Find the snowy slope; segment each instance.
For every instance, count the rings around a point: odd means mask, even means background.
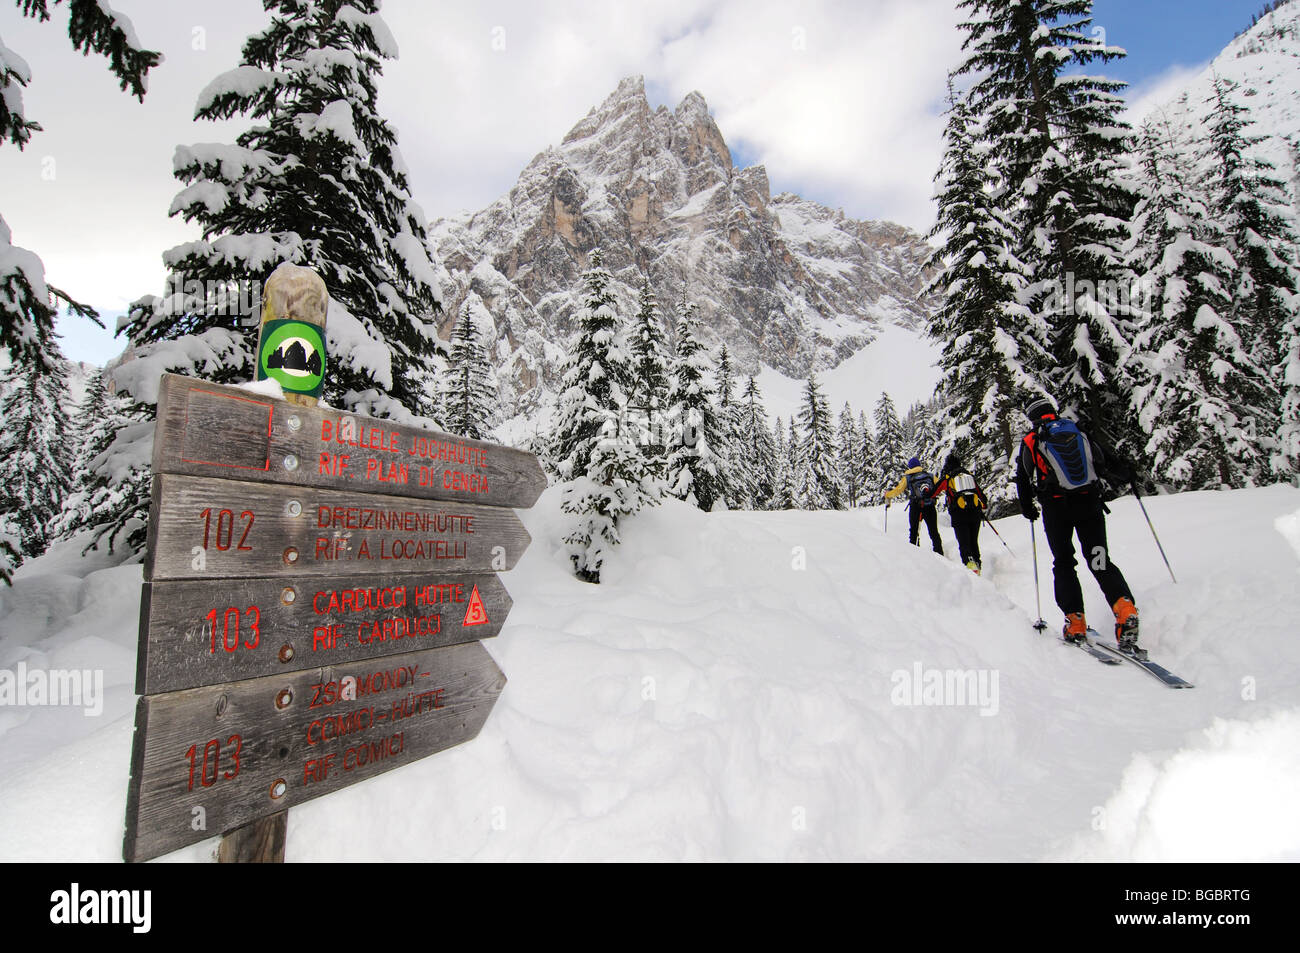
[[[927,401],[933,397],[941,376],[937,363],[942,351],[941,346],[927,337],[897,326],[888,326],[881,329],[876,339],[839,365],[817,375],[818,385],[836,419],[846,402],[856,411],[864,411],[870,417],[882,393],[888,393],[901,414],[915,403]],[[807,382],[790,378],[765,365],[756,379],[769,418],[779,417],[786,422],[802,408]]]
[[[900,512],[872,511],[704,514],[674,502],[634,519],[599,588],[577,582],[562,564],[557,490],[524,515],[534,544],[506,580],[516,605],[503,634],[486,643],[510,681],[477,740],[292,810],[287,851],[289,860],[1300,860],[1300,656],[1292,623],[1300,610],[1300,490],[1284,487],[1152,499],[1147,504],[1179,576],[1172,584],[1133,499],[1112,504],[1111,548],[1136,590],[1151,654],[1198,685],[1191,691],[1169,691],[1131,666],[1108,668],[1032,629],[1034,594],[1027,524],[1017,517],[997,524],[1015,557],[985,530],[983,578],[905,542]],[[55,708],[0,709],[0,860],[116,860],[120,852],[132,724],[138,568],[81,559],[66,545],[21,570],[13,590],[0,592],[0,670],[16,665],[103,668],[107,687],[102,716]],[[931,705],[923,686],[963,672],[984,692]],[[169,856],[182,862],[211,860],[215,839]],[[1089,615],[1102,625],[1107,612],[1089,583]]]
[[[1249,108],[1250,135],[1264,137],[1255,149],[1258,155],[1273,164],[1278,178],[1291,185],[1293,198],[1300,201],[1300,170],[1296,164],[1300,151],[1300,3],[1293,2],[1265,15],[1248,31],[1235,39],[1199,74],[1165,104],[1152,110],[1154,117],[1165,116],[1192,136],[1203,135],[1210,114],[1216,76],[1239,84],[1238,104]]]

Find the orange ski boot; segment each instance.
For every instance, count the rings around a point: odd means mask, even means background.
[[[1080,643],[1086,641],[1087,635],[1087,627],[1084,612],[1067,613],[1065,620],[1065,625],[1063,629],[1062,638],[1067,642]]]
[[[1146,658],[1146,652],[1138,646],[1139,622],[1139,615],[1135,604],[1128,598],[1121,597],[1113,606],[1116,622],[1116,637],[1119,650],[1139,658]]]

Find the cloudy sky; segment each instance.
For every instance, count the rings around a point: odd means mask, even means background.
[[[416,199],[431,218],[485,206],[506,191],[532,156],[551,145],[628,75],[643,74],[651,104],[675,106],[692,89],[703,93],[739,167],[764,163],[774,192],[793,191],[861,218],[883,218],[926,231],[933,220],[932,177],[940,157],[941,110],[947,72],[962,60],[955,0],[662,0],[656,3],[567,0],[385,0],[383,12],[402,54],[386,66],[379,104],[397,130]],[[52,282],[110,315],[138,296],[163,289],[162,250],[198,236],[193,228],[165,214],[179,186],[170,173],[175,145],[234,139],[243,123],[192,122],[197,93],[220,73],[237,65],[243,40],[268,22],[260,0],[111,0],[113,7],[131,18],[141,43],[166,55],[142,104],[120,92],[103,59],[72,52],[61,6],[46,25],[22,18],[12,3],[0,2],[0,41],[26,59],[34,75],[23,95],[27,116],[44,126],[22,153],[8,143],[0,147],[0,209],[18,244],[40,254]],[[1105,70],[1132,84],[1132,102],[1149,102],[1204,66],[1262,6],[1262,0],[1095,0],[1095,27],[1131,55]],[[101,364],[122,345],[78,318],[61,324],[67,355]]]

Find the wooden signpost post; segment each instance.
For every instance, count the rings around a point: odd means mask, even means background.
[[[138,702],[123,852],[127,861],[144,861],[222,832],[221,860],[283,859],[287,808],[471,739],[478,734],[506,680],[479,641],[499,633],[512,604],[496,573],[513,567],[530,540],[511,507],[531,507],[547,482],[535,457],[523,451],[313,406],[324,372],[323,332],[303,331],[274,307],[325,313],[323,292],[300,274],[290,294],[275,288],[279,270],[268,282],[260,362],[291,369],[305,390],[282,399],[168,374],[161,383],[137,673]]]

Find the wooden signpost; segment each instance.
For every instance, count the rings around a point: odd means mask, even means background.
[[[123,852],[127,861],[144,861],[223,832],[222,860],[283,859],[287,808],[476,737],[506,680],[479,640],[498,634],[513,604],[495,573],[512,568],[531,540],[510,507],[530,507],[547,483],[535,457],[523,451],[313,406],[324,375],[323,288],[312,273],[294,275],[293,293],[275,290],[280,268],[268,283],[259,374],[301,385],[282,399],[168,374],[162,379],[153,460],[154,476],[142,601],[137,677],[138,702]],[[306,311],[283,318],[275,306]]]

